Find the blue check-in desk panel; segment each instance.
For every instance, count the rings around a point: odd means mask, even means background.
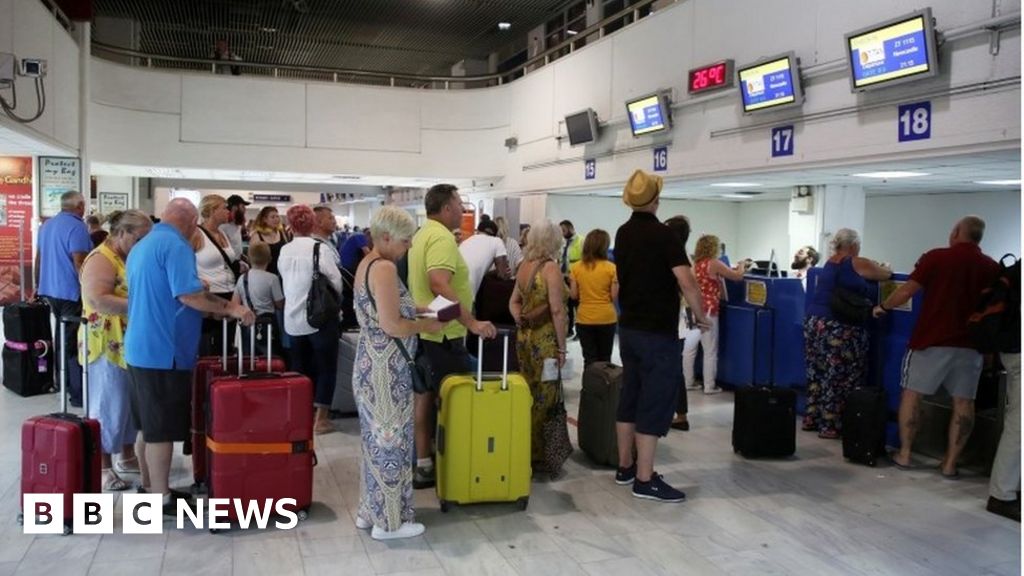
[[[754,385],[773,385],[783,387],[803,387],[805,380],[802,327],[805,303],[802,281],[798,279],[748,275],[740,282],[726,281],[727,301],[721,312],[720,325],[718,380],[722,385],[733,388]]]

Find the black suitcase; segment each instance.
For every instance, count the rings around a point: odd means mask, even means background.
[[[18,395],[25,397],[53,392],[55,387],[54,374],[55,370],[53,352],[49,342],[36,341],[34,345],[8,341],[3,347],[2,353],[3,367],[3,385]]]
[[[331,409],[345,416],[357,415],[357,408],[354,397],[353,382],[355,360],[360,332],[351,330],[342,332],[339,338],[339,345],[336,386]]]
[[[53,340],[50,319],[50,307],[42,301],[34,302],[19,302],[5,306],[3,311],[4,337],[6,341],[25,343],[33,343],[37,341],[44,341],[49,343]]]
[[[753,386],[736,389],[735,395],[734,418],[732,440],[734,451],[748,458],[761,457],[786,457],[794,454],[796,447],[796,406],[797,394],[795,389]]]
[[[594,462],[599,465],[616,467],[618,463],[618,450],[616,430],[617,413],[622,377],[622,368],[613,364],[602,362],[593,362],[584,369],[578,416],[578,441],[580,449]]]
[[[848,394],[842,417],[842,431],[843,457],[848,460],[874,467],[879,457],[884,454],[885,436],[888,412],[884,390],[878,387],[857,387]]]

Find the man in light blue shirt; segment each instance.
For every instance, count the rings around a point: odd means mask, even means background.
[[[188,200],[180,198],[171,201],[162,216],[161,223],[135,245],[128,257],[126,269],[129,295],[128,310],[129,323],[125,337],[125,357],[131,377],[132,414],[143,440],[138,447],[143,486],[148,492],[164,494],[165,513],[175,514],[169,486],[169,479],[173,442],[186,440],[189,432],[190,388],[192,370],[197,359],[203,313],[234,318],[248,326],[254,322],[254,315],[249,309],[213,295],[205,289],[197,274],[195,253],[188,240],[196,232],[198,212]]]
[[[38,294],[47,301],[59,325],[61,318],[66,316],[81,317],[82,309],[79,273],[86,257],[93,247],[87,227],[83,220],[85,205],[83,196],[76,191],[68,191],[61,196],[62,211],[45,222],[39,230],[36,263]],[[82,371],[77,355],[77,328],[67,329],[64,339],[55,338],[54,358],[64,358],[67,366],[67,385],[69,400],[72,406],[81,407],[82,397],[81,381]]]

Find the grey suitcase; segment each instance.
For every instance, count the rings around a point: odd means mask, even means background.
[[[578,440],[580,449],[596,464],[615,467],[618,465],[618,451],[616,431],[616,420],[622,377],[622,368],[613,364],[602,362],[593,362],[584,370],[578,416]]]
[[[359,338],[359,331],[344,331],[339,338],[339,351],[337,367],[337,377],[334,397],[331,409],[344,415],[355,415],[357,411],[353,391],[353,374],[357,343]]]

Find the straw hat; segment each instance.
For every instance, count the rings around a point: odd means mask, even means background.
[[[654,202],[659,196],[662,190],[663,180],[660,176],[650,174],[638,169],[633,174],[626,183],[623,193],[623,199],[624,203],[632,208],[642,208]]]

